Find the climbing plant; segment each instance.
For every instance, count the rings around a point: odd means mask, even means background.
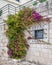
[[[13,15],[9,15],[7,20],[5,21],[8,26],[8,29],[6,30],[6,34],[9,40],[9,44],[7,45],[8,49],[8,54],[10,58],[20,59],[25,57],[27,53],[27,51],[29,47],[29,46],[25,37],[24,31],[28,29],[28,28],[34,24],[36,23],[34,22],[40,22],[43,18],[40,14],[35,11],[33,10],[35,9],[30,8],[26,7],[28,8],[24,8],[18,12],[18,14]]]

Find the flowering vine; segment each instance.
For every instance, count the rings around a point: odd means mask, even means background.
[[[8,54],[10,58],[20,59],[25,57],[27,53],[27,51],[29,47],[29,46],[25,37],[24,31],[28,29],[27,28],[34,24],[36,23],[34,22],[41,22],[39,21],[43,20],[43,16],[42,16],[38,13],[32,9],[27,7],[28,8],[25,8],[19,11],[18,14],[13,15],[9,15],[7,20],[5,21],[8,26],[8,28],[6,32],[6,34],[9,40],[9,44],[7,45],[8,49]],[[31,37],[28,37],[28,39],[31,39]]]

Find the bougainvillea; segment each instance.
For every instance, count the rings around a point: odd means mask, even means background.
[[[27,28],[34,24],[35,22],[40,21],[43,17],[38,13],[32,9],[30,8],[24,8],[18,12],[18,14],[13,15],[9,15],[7,20],[5,21],[8,26],[8,28],[6,32],[6,36],[7,35],[9,40],[9,44],[7,45],[8,49],[8,53],[9,57],[17,59],[22,58],[24,58],[26,55],[27,51],[29,47],[29,46],[25,37],[24,31],[28,29]],[[28,37],[28,39],[31,39],[31,37]]]
[[[44,17],[42,16],[38,13],[35,11],[32,13],[34,19],[36,19],[36,21],[39,21]]]

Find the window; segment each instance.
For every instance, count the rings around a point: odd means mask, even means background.
[[[15,0],[19,2],[21,0]]]
[[[42,29],[40,30],[35,30],[35,39],[43,39],[43,34],[44,30]]]

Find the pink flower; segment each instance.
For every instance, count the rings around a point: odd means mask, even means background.
[[[12,49],[11,48],[8,52],[8,54],[11,58],[12,57],[14,53]]]
[[[30,36],[26,39],[32,39]]]
[[[32,13],[34,19],[36,19],[38,21],[42,19],[43,18],[40,14],[35,11]]]

